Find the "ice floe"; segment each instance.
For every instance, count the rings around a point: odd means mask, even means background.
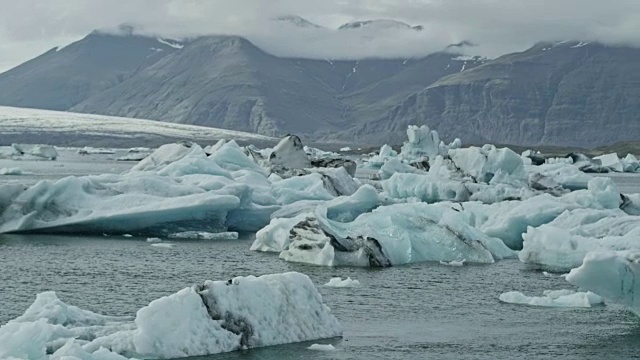
[[[598,305],[604,304],[604,299],[596,294],[589,291],[587,292],[578,292],[571,290],[564,290],[545,290],[542,297],[528,296],[516,291],[507,292],[500,295],[500,301],[507,303],[547,307],[566,307],[589,308]]]
[[[329,282],[328,282],[323,286],[332,287],[347,288],[360,286],[360,282],[357,280],[352,279],[349,277],[343,280],[339,277],[333,277],[335,278],[331,278]]]

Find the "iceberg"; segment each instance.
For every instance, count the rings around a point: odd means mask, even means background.
[[[7,154],[3,154],[2,157],[7,157],[18,160],[24,159],[45,160],[56,160],[58,156],[58,152],[54,146],[47,145],[25,144],[11,144],[11,151]]]
[[[166,236],[171,233],[187,231],[222,232],[230,230],[241,231],[257,230],[266,225],[272,212],[278,209],[276,200],[271,193],[271,184],[266,176],[266,172],[245,155],[234,142],[228,142],[209,158],[200,146],[193,144],[169,144],[161,147],[124,174],[108,174],[97,176],[69,177],[54,181],[42,181],[27,189],[12,188],[0,202],[0,232],[99,233],[126,233],[138,235]]]
[[[438,155],[445,155],[440,153],[440,139],[437,131],[431,129],[426,125],[422,125],[420,128],[414,125],[410,125],[407,130],[408,141],[403,145],[399,156],[403,159],[412,160],[416,160],[425,157],[431,159]]]
[[[489,183],[499,171],[506,175],[517,178],[524,178],[524,165],[521,157],[509,148],[503,148],[499,149],[492,145],[486,145],[481,148],[476,147],[472,147],[461,149],[450,150],[449,155],[455,167],[461,170],[466,174],[470,176],[477,182]]]
[[[309,160],[299,137],[294,135],[287,135],[274,147],[269,158],[269,162],[272,167],[280,167],[290,169],[302,169],[311,167],[310,159]]]
[[[335,278],[331,278],[329,282],[325,284],[325,286],[330,287],[337,287],[341,288],[354,287],[360,286],[360,282],[358,280],[354,280],[349,277],[344,280],[343,280],[339,277],[333,277]]]
[[[366,164],[364,165],[369,168],[378,169],[382,167],[386,162],[398,156],[397,152],[390,146],[386,144],[382,146],[377,154],[365,160]]]
[[[299,262],[325,266],[349,265],[354,266],[373,266],[380,267],[427,261],[464,261],[472,263],[492,263],[496,260],[515,256],[515,252],[506,247],[500,239],[489,237],[474,227],[468,224],[467,213],[462,213],[444,205],[431,205],[423,203],[412,203],[408,204],[383,205],[370,212],[363,213],[352,221],[342,222],[328,218],[328,208],[320,205],[314,213],[301,214],[294,219],[274,219],[270,225],[259,231],[251,249],[265,251],[280,251],[280,258],[293,262]]]
[[[213,233],[198,231],[184,231],[186,232],[181,232],[170,234],[166,237],[173,239],[183,239],[222,240],[238,240],[238,232],[227,232]]]
[[[577,209],[566,211],[549,223],[535,228],[529,227],[523,237],[523,250],[518,254],[521,261],[557,271],[567,271],[582,264],[582,260],[587,253],[594,251],[616,251],[636,249],[640,249],[640,217],[628,215],[621,210],[609,210]]]
[[[598,305],[604,305],[604,299],[596,294],[589,292],[578,292],[571,290],[562,290],[545,290],[542,297],[530,297],[516,291],[507,292],[500,295],[499,300],[506,303],[519,304],[534,306],[549,307],[565,307],[588,308]]]
[[[394,198],[401,199],[416,198],[424,202],[433,203],[443,201],[450,201],[461,202],[468,201],[471,194],[468,188],[461,181],[446,180],[428,175],[405,173],[396,173],[388,179],[381,183],[385,193]]]
[[[333,345],[329,344],[313,344],[307,348],[310,350],[323,351],[335,351],[336,349]]]
[[[106,154],[115,154],[115,150],[111,149],[99,148],[88,147],[84,147],[77,150],[77,154],[82,155]]]
[[[573,284],[598,294],[609,301],[623,305],[627,307],[637,315],[640,316],[640,297],[635,295],[640,292],[640,251],[636,250],[622,251],[591,252],[586,255],[581,266],[571,270],[566,277],[567,281]]]
[[[523,246],[522,234],[528,231],[528,227],[537,227],[551,222],[567,210],[582,209],[608,210],[619,209],[622,202],[617,188],[610,178],[594,178],[589,182],[588,189],[576,191],[557,197],[547,194],[543,194],[520,201],[505,201],[488,205],[476,203],[464,203],[465,211],[473,212],[476,226],[489,236],[500,238],[512,249],[520,250]]]
[[[23,175],[24,173],[21,168],[13,167],[11,168],[0,168],[0,175]]]
[[[207,281],[203,284],[183,289],[171,295],[155,300],[137,312],[135,319],[103,316],[65,304],[52,292],[39,294],[33,305],[21,316],[0,327],[0,358],[51,359],[80,355],[84,359],[122,359],[126,357],[149,358],[174,358],[207,355],[250,348],[337,337],[342,336],[342,328],[322,299],[312,282],[306,275],[297,272],[271,275],[238,277],[225,281]]]
[[[606,154],[599,156],[594,157],[595,160],[599,160],[603,166],[608,168],[613,171],[618,172],[623,172],[624,170],[623,164],[617,154],[618,153],[609,153],[611,154]]]

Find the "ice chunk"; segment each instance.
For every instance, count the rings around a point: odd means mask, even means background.
[[[444,206],[418,203],[382,206],[371,212],[362,214],[352,222],[343,223],[327,219],[322,207],[318,208],[315,216],[308,215],[290,229],[287,244],[279,256],[287,261],[300,262],[328,266],[344,265],[361,266],[386,266],[425,261],[464,261],[478,263],[492,263],[496,259],[515,256],[514,252],[508,249],[501,240],[489,237],[467,223],[466,214],[460,213]]]
[[[507,292],[500,295],[500,301],[508,303],[547,307],[568,307],[589,308],[595,305],[600,305],[604,304],[604,300],[599,296],[591,292],[577,292],[570,290],[545,290],[542,297],[530,297],[516,291]]]
[[[335,351],[336,349],[333,345],[329,344],[313,344],[307,348],[310,350],[323,351]]]
[[[401,162],[401,161],[396,158],[392,158],[386,162],[381,167],[378,173],[380,179],[384,180],[388,179],[397,173],[404,173],[419,174],[426,175],[426,172],[417,168]]]
[[[242,149],[238,146],[236,142],[232,140],[223,145],[209,157],[215,161],[220,167],[229,171],[244,170],[249,170],[267,176],[267,172],[244,153]]]
[[[343,280],[339,277],[333,277],[335,278],[331,278],[329,282],[325,284],[325,286],[330,287],[341,287],[339,288],[355,287],[360,286],[360,282],[358,280],[354,280],[349,277],[347,279]]]
[[[180,159],[191,153],[197,153],[202,148],[190,146],[192,144],[177,143],[172,144],[167,144],[160,147],[137,164],[130,171],[145,171],[156,170],[161,167],[167,165]]]
[[[155,237],[150,237],[152,238],[147,238],[146,242],[151,243],[157,243],[162,242],[162,239]]]
[[[499,149],[492,145],[486,145],[481,148],[475,147],[471,147],[463,149],[457,149],[449,151],[449,155],[456,167],[480,182],[489,183],[498,171],[516,178],[524,178],[524,165],[521,157],[510,149],[506,148]]]
[[[228,232],[214,233],[195,231],[186,231],[170,234],[169,233],[168,238],[177,239],[193,239],[216,240],[234,240],[238,239],[238,232]]]
[[[225,227],[225,218],[228,211],[237,208],[240,204],[238,197],[229,195],[220,195],[200,189],[179,185],[172,179],[155,176],[126,177],[118,175],[104,175],[97,177],[90,176],[81,178],[69,177],[54,182],[42,181],[16,196],[10,205],[0,211],[0,233],[41,231],[64,233],[82,232],[87,233],[158,233],[167,232],[176,227],[182,228],[195,221],[200,226],[208,226],[208,230],[219,230]]]
[[[36,299],[32,305],[26,310],[24,314],[13,320],[16,322],[36,322],[44,319],[49,324],[65,326],[90,326],[105,325],[110,322],[121,321],[127,319],[122,317],[113,317],[97,314],[65,303],[58,298],[55,292],[50,291],[37,294]]]
[[[84,147],[77,150],[76,152],[81,155],[105,154],[115,154],[115,150],[111,149],[99,148],[88,147]]]
[[[346,195],[351,195],[359,188],[359,184],[348,174],[344,168],[329,168],[327,169],[313,169],[306,175],[294,177],[276,182],[272,186],[271,191],[273,195],[277,200],[279,204],[290,204],[297,201],[306,200],[329,200],[337,196]]]
[[[18,156],[22,156],[27,155],[35,158],[51,160],[56,160],[58,156],[58,152],[54,146],[46,145],[19,144],[18,144],[11,144],[14,151]]]
[[[624,172],[640,172],[640,163],[637,158],[633,155],[629,153],[624,159],[621,159],[621,164],[622,162]]]
[[[237,277],[228,281],[207,281],[202,285],[186,288],[174,294],[156,300],[138,311],[134,322],[128,319],[106,317],[62,303],[53,293],[43,293],[24,315],[0,327],[0,359],[49,359],[48,354],[53,353],[51,359],[123,360],[118,354],[133,354],[141,358],[171,358],[214,354],[248,348],[314,340],[341,336],[342,328],[327,306],[322,303],[322,298],[309,278],[299,272],[260,276]]]
[[[618,156],[617,153],[611,153],[595,157],[593,158],[600,161],[602,165],[616,172],[621,172],[625,171],[623,165]]]
[[[11,168],[0,168],[0,175],[23,175],[24,173],[21,168],[13,167]]]
[[[521,201],[509,201],[480,207],[474,204],[468,204],[464,207],[478,215],[478,227],[489,236],[497,237],[503,240],[511,249],[522,249],[522,234],[526,232],[529,226],[534,227],[549,223],[565,211],[582,208],[588,208],[600,210],[611,209],[618,209],[621,203],[620,196],[612,180],[608,178],[594,178],[589,183],[589,189],[571,192],[560,197],[554,197],[548,194],[544,194]],[[483,216],[486,221],[479,221]]]
[[[151,246],[161,248],[173,248],[174,244],[170,243],[152,243]]]
[[[316,160],[319,159],[329,159],[336,158],[340,157],[340,154],[333,152],[329,151],[325,151],[315,148],[307,146],[304,146],[303,149],[310,159]]]
[[[280,252],[288,248],[290,232],[295,225],[314,215],[307,213],[303,213],[291,218],[275,218],[265,227],[256,233],[256,239],[249,250],[268,252]]]
[[[460,261],[456,261],[454,260],[449,262],[441,261],[440,260],[440,264],[445,265],[459,267],[464,265],[465,259],[464,259]]]
[[[288,135],[281,140],[274,148],[269,158],[269,163],[274,167],[280,167],[290,169],[302,169],[311,167],[311,164],[304,149],[301,141],[299,137],[294,135]]]
[[[530,176],[533,174],[539,174],[551,179],[566,189],[573,190],[577,190],[586,189],[593,176],[586,174],[573,166],[562,164],[543,164],[545,165],[525,167]]]
[[[249,348],[303,341],[340,336],[343,332],[338,322],[325,305],[310,279],[299,272],[255,277],[236,277],[228,282],[218,281],[206,281],[204,285],[185,289],[173,295],[156,300],[138,312],[136,319],[137,329],[133,339],[136,351],[144,356],[169,358],[204,355]]]
[[[398,155],[396,151],[393,150],[391,146],[385,144],[382,146],[377,155],[375,155],[367,159],[365,159],[367,167],[372,168],[378,169],[384,165],[388,161],[393,158],[394,158]]]
[[[424,157],[431,159],[440,154],[440,139],[438,134],[435,130],[431,130],[427,125],[422,125],[420,128],[414,125],[410,125],[407,130],[408,141],[402,147],[400,157],[407,160],[415,160]]]
[[[427,175],[400,173],[396,173],[389,179],[382,182],[383,190],[393,198],[403,199],[415,197],[422,201],[431,203],[442,201],[468,201],[470,195],[469,191],[462,182],[442,179]]]
[[[609,252],[591,252],[586,255],[581,266],[572,270],[566,277],[567,281],[580,287],[596,293],[608,300],[625,306],[632,310],[636,315],[640,316],[640,296],[636,296],[636,292],[640,294],[640,251],[636,250],[631,251]]]
[[[589,251],[600,251],[640,249],[640,217],[626,215],[622,210],[604,210],[579,209],[567,211],[551,222],[536,228],[530,227],[523,236],[524,241],[523,250],[518,254],[522,262],[542,265],[546,268],[558,271],[565,271],[581,265],[584,257]]]
[[[349,147],[344,147],[339,149],[341,150],[339,151],[343,152],[347,152],[351,151],[351,148]]]

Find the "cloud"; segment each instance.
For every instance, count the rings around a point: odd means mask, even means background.
[[[264,49],[277,55],[324,58],[399,57],[421,56],[441,49],[452,43],[468,40],[479,45],[471,49],[476,54],[493,57],[509,52],[522,50],[539,41],[569,40],[595,40],[613,44],[640,45],[640,0],[403,0],[165,0],[129,0],[116,3],[111,0],[19,0],[0,0],[0,69],[15,65],[51,48],[80,38],[95,29],[114,29],[123,23],[134,24],[138,33],[178,38],[212,34],[232,34],[245,36]],[[347,21],[389,18],[424,27],[422,32],[400,30],[343,32],[334,29]],[[272,21],[275,16],[295,13],[326,28],[322,29],[301,29]]]

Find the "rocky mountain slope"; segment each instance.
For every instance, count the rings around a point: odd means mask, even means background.
[[[177,49],[180,44],[159,39],[132,35],[127,33],[119,34],[110,34],[95,31],[81,40],[63,48],[55,48],[0,75],[0,105],[38,108],[56,110],[66,110],[79,102],[114,86],[128,78],[137,70],[151,64]]]
[[[491,60],[458,54],[463,43],[419,59],[318,60],[276,57],[257,47],[245,38],[234,36],[206,36],[181,44],[159,39],[128,34],[112,35],[96,32],[62,49],[55,49],[0,75],[0,105],[60,110],[140,118],[253,132],[271,136],[295,133],[307,140],[349,142],[371,145],[402,141],[408,124],[428,124],[446,139],[459,136],[467,143],[493,142],[506,144],[592,147],[640,139],[640,123],[636,115],[640,106],[640,66],[635,60],[640,54],[638,49],[582,42],[541,43],[523,52],[510,54]],[[422,31],[419,27],[391,21],[363,21],[346,24],[336,31],[364,31],[369,28],[381,31],[389,27],[413,32]],[[317,26],[299,17],[283,17],[276,19],[312,30]]]
[[[552,43],[539,44],[524,52],[506,55],[477,67],[440,79],[424,89],[408,96],[405,100],[371,121],[354,126],[345,136],[359,136],[381,140],[380,134],[401,136],[408,124],[428,124],[446,135],[459,134],[469,141],[478,142],[488,141],[509,144],[575,146],[590,147],[640,139],[640,122],[636,111],[640,108],[640,66],[635,60],[640,54],[640,49],[621,47],[610,47],[595,43],[576,42]]]

